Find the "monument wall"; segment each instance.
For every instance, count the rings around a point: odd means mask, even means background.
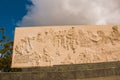
[[[73,64],[92,63],[109,62],[116,61],[120,61],[120,30],[119,26],[108,25],[106,26],[96,26],[90,25],[92,26],[86,26],[82,25],[80,26],[57,26],[31,27],[26,27],[16,28],[15,33],[14,47],[13,52],[12,63],[12,67],[15,68],[24,67],[22,68],[29,67],[47,66],[60,65]]]

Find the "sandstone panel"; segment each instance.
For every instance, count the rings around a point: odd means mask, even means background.
[[[120,61],[120,30],[119,26],[108,25],[106,26],[86,26],[80,25],[82,26],[54,26],[34,27],[28,27],[16,28],[15,33],[14,45],[12,61],[12,66],[13,68],[26,67],[30,67],[47,66],[60,65],[73,64],[92,63],[107,62],[116,61]]]

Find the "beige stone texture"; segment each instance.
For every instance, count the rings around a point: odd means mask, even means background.
[[[35,67],[50,66],[56,65],[73,64],[92,63],[108,62],[115,61],[120,61],[120,29],[119,25],[94,25],[84,25],[76,26],[72,25],[74,26],[42,26],[32,27],[22,27],[16,28],[15,33],[14,45],[12,61],[12,67],[15,68]]]

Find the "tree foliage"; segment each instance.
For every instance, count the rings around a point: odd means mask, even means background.
[[[13,41],[9,40],[5,35],[5,29],[4,28],[0,28],[0,30],[2,33],[0,41],[0,69],[2,72],[6,72],[17,71],[21,71],[21,69],[12,69],[11,66],[12,59],[13,45]]]

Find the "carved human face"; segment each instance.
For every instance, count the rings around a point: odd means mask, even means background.
[[[97,31],[98,36],[103,37],[104,36],[104,32],[102,31]]]

